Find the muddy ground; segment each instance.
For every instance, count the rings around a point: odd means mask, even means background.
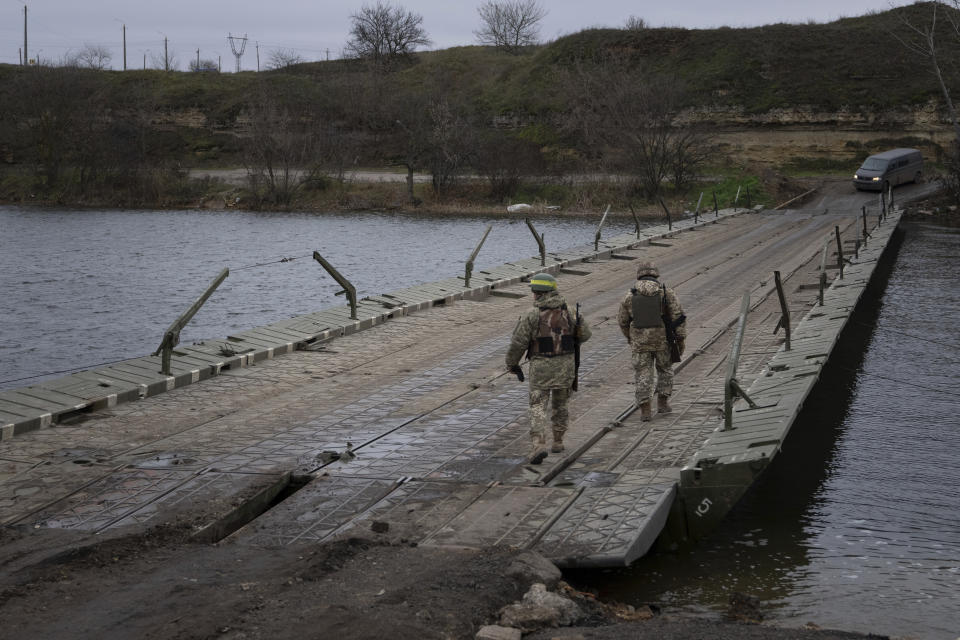
[[[500,607],[521,599],[524,588],[505,575],[514,552],[494,549],[480,553],[449,549],[422,548],[374,534],[368,539],[345,539],[310,548],[265,551],[229,543],[214,545],[191,541],[187,528],[170,525],[140,535],[104,539],[61,530],[8,528],[0,530],[0,618],[3,637],[58,639],[97,638],[301,638],[372,639],[473,638],[480,626],[496,623]],[[661,610],[649,620],[624,622],[617,614],[636,619],[622,607],[606,606],[585,594],[576,596],[588,617],[576,628],[548,629],[526,636],[540,640],[551,638],[851,638],[864,636],[817,630],[787,630],[761,625],[677,617]]]

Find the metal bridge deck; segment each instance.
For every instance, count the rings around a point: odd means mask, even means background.
[[[156,375],[160,358],[143,358],[0,395],[0,420],[7,421],[0,444],[0,523],[109,533],[135,530],[188,518],[205,539],[218,540],[254,515],[259,516],[227,537],[229,543],[262,547],[313,544],[344,535],[383,536],[422,544],[478,547],[497,545],[536,548],[565,567],[625,565],[645,553],[659,534],[676,499],[683,468],[693,461],[763,449],[744,436],[780,441],[795,411],[782,405],[801,391],[782,378],[783,371],[807,385],[830,340],[825,318],[846,319],[871,259],[866,252],[831,289],[827,314],[816,309],[794,332],[794,352],[778,354],[783,337],[772,333],[781,312],[771,284],[774,269],[785,275],[793,317],[801,317],[813,304],[817,291],[802,286],[817,282],[820,250],[837,224],[851,241],[859,223],[856,213],[726,211],[695,224],[691,220],[609,240],[549,256],[545,268],[534,257],[473,274],[470,290],[457,278],[372,297],[358,308],[360,320],[352,321],[346,308],[326,310],[202,345],[177,348],[174,376]],[[543,269],[556,273],[568,302],[581,301],[595,336],[584,346],[580,390],[573,399],[566,451],[535,467],[527,465],[527,388],[503,371],[503,354],[516,318],[531,304],[523,279]],[[634,279],[634,258],[657,260],[666,281],[677,290],[690,321],[687,355],[675,380],[674,411],[642,424],[634,414],[617,420],[634,399],[628,347],[615,323],[616,305]],[[780,399],[748,415],[739,411],[737,434],[718,434],[724,360],[743,289],[752,289],[753,301],[739,379],[760,396],[765,385]],[[261,514],[283,490],[305,485]],[[878,234],[869,249],[876,252],[887,241]],[[57,425],[58,415],[83,419]]]

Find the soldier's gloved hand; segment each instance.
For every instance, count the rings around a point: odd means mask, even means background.
[[[678,347],[679,352],[681,356],[683,355],[685,348],[685,339],[683,338],[677,338],[676,342]]]

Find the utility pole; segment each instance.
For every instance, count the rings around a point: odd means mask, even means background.
[[[143,70],[146,70],[146,57],[147,57],[146,53],[143,53]]]
[[[255,45],[256,51],[257,68],[257,72],[261,71],[260,70],[260,66],[259,47],[259,42],[257,41]]]
[[[23,57],[23,61],[24,65],[28,65],[28,44],[27,21],[27,5],[24,5],[24,34]]]
[[[243,37],[235,37],[228,33],[228,40],[230,44],[232,52],[236,59],[236,72],[240,73],[240,61],[245,49],[247,42],[247,37],[246,33]],[[235,40],[240,41],[239,47],[235,44]]]
[[[222,72],[222,63],[221,56],[222,55],[218,54],[218,73],[221,72]]]
[[[126,71],[127,69],[127,57],[126,34],[126,28],[125,24],[122,25],[123,39],[123,70]]]
[[[200,50],[198,47],[197,51],[196,66],[196,71],[200,71]]]
[[[169,71],[168,45],[168,40],[165,35],[164,42],[164,61],[165,71]]]

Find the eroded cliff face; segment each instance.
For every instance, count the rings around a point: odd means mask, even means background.
[[[953,140],[953,133],[947,115],[938,102],[931,100],[924,104],[893,109],[874,110],[864,107],[846,107],[835,110],[827,110],[809,105],[773,109],[765,112],[749,112],[744,107],[728,106],[711,106],[686,109],[678,114],[674,120],[677,126],[700,125],[709,131],[723,154],[737,161],[778,164],[795,159],[823,158],[837,160],[851,158],[864,148],[903,146],[921,147],[929,157],[934,157]],[[241,111],[230,123],[212,122],[200,109],[187,109],[181,111],[159,114],[153,120],[154,126],[165,129],[182,128],[203,129],[241,136],[249,133],[250,115]],[[529,115],[507,114],[498,116],[492,124],[499,129],[519,129],[536,123],[536,118]]]
[[[895,129],[903,131],[924,131],[947,126],[947,116],[936,101],[931,100],[924,104],[893,109],[876,110],[865,107],[845,107],[835,110],[826,110],[810,105],[799,105],[788,108],[777,108],[762,112],[748,112],[745,108],[733,106],[698,107],[684,110],[676,119],[677,124],[705,124],[723,128],[734,127],[832,127],[851,130]]]
[[[766,164],[778,164],[799,159],[853,160],[864,149],[904,146],[920,148],[933,159],[953,141],[953,131],[946,113],[935,100],[924,104],[893,109],[873,110],[863,107],[846,107],[836,110],[826,110],[808,105],[775,109],[755,114],[739,107],[709,107],[683,110],[674,121],[679,125],[698,125],[706,127],[724,154],[731,158]]]

